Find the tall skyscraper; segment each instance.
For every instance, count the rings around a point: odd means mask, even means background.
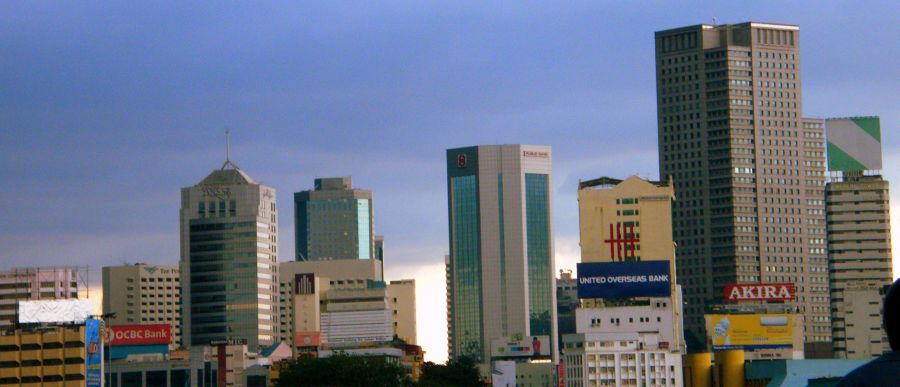
[[[103,313],[115,313],[115,316],[106,318],[105,322],[109,325],[126,325],[171,324],[173,344],[179,345],[181,338],[181,325],[180,274],[178,265],[150,265],[139,263],[140,264],[102,267],[103,300]]]
[[[341,178],[316,178],[314,190],[302,191],[294,194],[295,214],[295,259],[300,261],[359,259],[377,259],[373,230],[372,192],[368,190],[353,189],[350,176]]]
[[[546,146],[520,145],[493,145],[461,148],[447,150],[448,205],[450,253],[448,259],[448,332],[450,357],[471,356],[482,362],[489,362],[492,340],[516,336],[547,336],[551,343],[553,361],[557,360],[557,338],[552,216],[551,149]]]
[[[831,309],[834,358],[862,359],[876,357],[891,349],[881,321],[884,292],[893,280],[890,224],[889,183],[879,174],[882,167],[880,121],[877,116],[826,120],[827,127],[828,168],[831,180],[826,187],[826,209],[828,229],[828,250],[829,254]]]
[[[821,121],[803,119],[800,75],[799,26],[752,22],[733,25],[698,25],[656,32],[659,157],[661,180],[673,179],[676,197],[673,217],[678,260],[678,276],[684,288],[687,337],[690,351],[702,350],[704,305],[723,299],[723,285],[734,283],[795,282],[797,311],[805,315],[805,343],[831,345],[824,207],[824,147]]]
[[[180,213],[181,230],[182,336],[184,345],[202,345],[213,341],[231,339],[246,340],[251,349],[272,344],[277,326],[277,215],[275,190],[257,182],[231,162],[227,160],[220,169],[214,171],[196,185],[182,189],[182,201]]]

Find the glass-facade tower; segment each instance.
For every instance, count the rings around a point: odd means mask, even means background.
[[[315,189],[294,193],[295,215],[295,260],[300,261],[336,260],[349,259],[378,259],[375,249],[375,238],[373,231],[372,191],[353,189],[351,178],[323,178],[315,179]]]
[[[195,186],[182,189],[181,224],[182,333],[184,346],[201,345],[220,340],[245,340],[251,349],[273,344],[277,322],[276,304],[277,258],[277,213],[274,189],[257,183],[232,163],[226,162],[222,169],[213,172]]]
[[[552,343],[554,362],[557,356],[555,286],[552,233],[551,149],[545,146],[515,145],[499,145],[449,149],[447,155],[450,253],[447,262],[448,298],[448,345],[451,358],[470,356],[482,362],[490,361],[490,344],[492,340],[517,336],[547,336]]]

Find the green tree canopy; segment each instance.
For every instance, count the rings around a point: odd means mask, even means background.
[[[428,387],[483,387],[484,385],[481,380],[475,361],[469,357],[462,357],[458,359],[449,360],[446,365],[442,364],[436,364],[432,362],[426,362],[423,367],[423,372],[418,384],[419,386]]]
[[[384,357],[368,356],[353,356],[342,353],[338,353],[328,358],[317,358],[310,356],[303,356],[298,359],[290,360],[285,368],[281,371],[277,386],[346,387],[385,387],[410,386],[411,382],[402,366]]]

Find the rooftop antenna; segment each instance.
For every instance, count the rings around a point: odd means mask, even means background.
[[[226,159],[221,168],[223,171],[227,166],[231,166],[234,169],[241,169],[237,165],[230,160],[230,129],[226,128],[225,132],[226,142]]]
[[[230,129],[226,128],[225,132],[226,138],[226,162],[230,162]]]
[[[712,17],[713,25],[713,26],[717,26],[718,25],[717,20],[718,19],[714,16]]]

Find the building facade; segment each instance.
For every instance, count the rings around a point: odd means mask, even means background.
[[[79,289],[82,283],[79,274],[79,268],[73,267],[49,267],[45,268],[17,268],[0,272],[0,331],[14,327],[17,322],[17,306],[19,301],[41,300],[79,299]]]
[[[652,295],[646,291],[650,283],[612,297],[593,297],[588,285],[577,284],[580,305],[575,311],[575,333],[564,335],[562,347],[566,386],[630,385],[676,386],[682,383],[681,358],[685,351],[681,287],[676,284],[676,265],[671,216],[675,197],[671,183],[652,182],[633,176],[623,180],[605,177],[579,183],[578,195],[579,209],[580,243],[582,250],[582,262],[579,266],[579,278],[590,279],[596,275],[605,279],[628,275],[632,278],[651,277],[644,263],[665,268],[667,285],[664,294]],[[604,285],[598,287],[626,289],[627,285]]]
[[[547,335],[552,339],[553,361],[557,362],[556,311],[552,216],[552,167],[550,147],[526,145],[498,145],[447,149],[447,173],[450,253],[448,260],[448,318],[449,357],[471,356],[484,363],[490,358],[490,343],[493,339],[518,335],[529,336]]]
[[[175,346],[179,345],[181,337],[181,298],[180,271],[178,265],[157,265],[136,264],[130,265],[103,267],[102,272],[103,294],[103,314],[116,314],[106,319],[107,325],[148,325],[165,323],[172,325],[172,336]]]
[[[294,194],[295,216],[295,260],[300,261],[339,260],[361,259],[359,260],[377,259],[373,222],[372,192],[368,190],[353,189],[351,177],[341,178],[316,178],[314,190],[302,191]]]
[[[678,276],[685,293],[685,326],[695,351],[704,336],[703,317],[704,306],[721,298],[725,283],[791,282],[797,285],[796,307],[807,317],[805,324],[805,343],[831,343],[824,207],[824,145],[821,121],[803,119],[800,75],[799,26],[752,22],[732,25],[699,25],[662,31],[655,33],[660,179],[672,179],[678,201],[673,210],[675,237],[678,248]]]
[[[284,263],[280,269],[279,341],[294,343],[297,351],[310,351],[318,347],[326,347],[334,345],[350,348],[359,343],[391,341],[395,335],[410,345],[416,342],[415,281],[410,279],[386,282],[375,278],[374,265],[362,266],[367,260],[353,261],[297,261]]]
[[[229,160],[221,168],[214,171],[195,186],[182,189],[181,212],[181,256],[180,269],[182,292],[182,341],[185,346],[201,345],[216,341],[233,339],[246,340],[251,350],[274,343],[277,326],[277,224],[276,193],[274,189],[258,183]]]
[[[411,279],[389,281],[387,284],[388,300],[392,315],[392,324],[394,328],[395,335],[409,344],[413,345],[417,344],[416,304],[416,296],[415,291],[416,287],[415,280]]]
[[[25,330],[17,329],[0,335],[0,358],[3,364],[0,368],[0,385],[21,386],[30,385],[85,386],[86,366],[85,325],[72,325],[50,327],[37,330]]]
[[[882,167],[880,121],[877,116],[827,119],[827,134],[828,164],[830,180],[826,187],[826,211],[827,217],[833,350],[835,358],[850,359],[869,359],[891,350],[881,322],[881,307],[886,288],[891,284],[893,279],[890,222],[889,183],[879,174]]]

